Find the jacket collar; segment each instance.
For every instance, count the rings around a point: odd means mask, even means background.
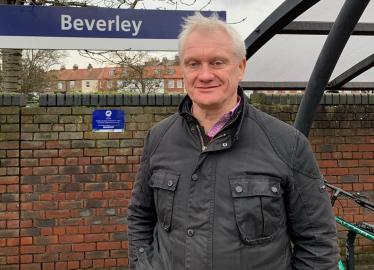
[[[236,110],[232,117],[237,117],[235,116],[239,115],[238,119],[234,122],[237,122],[234,134],[231,135],[235,135],[233,137],[233,141],[236,141],[243,121],[243,119],[248,109],[249,105],[247,96],[244,93],[243,89],[239,86],[238,85],[237,91],[237,95],[241,96],[241,101],[240,105]],[[192,101],[188,95],[187,94],[180,104],[178,110],[179,114],[183,117],[191,116],[191,111]]]

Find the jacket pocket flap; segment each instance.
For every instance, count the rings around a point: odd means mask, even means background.
[[[180,175],[180,173],[174,171],[166,170],[154,170],[151,178],[149,182],[149,185],[154,188],[158,188],[171,191],[175,191]]]
[[[263,176],[257,175],[253,176],[247,175],[249,176],[238,176],[230,177],[230,183],[233,197],[236,198],[244,197],[261,196],[277,197],[281,196],[280,183],[281,180],[277,178],[269,176]]]

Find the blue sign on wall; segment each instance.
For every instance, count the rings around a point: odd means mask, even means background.
[[[124,132],[125,128],[125,115],[124,110],[94,110],[92,116],[92,130],[95,132]]]
[[[90,49],[123,50],[127,49],[138,50],[176,50],[177,40],[183,18],[193,14],[193,11],[157,10],[144,10],[122,9],[65,7],[0,5],[0,48],[48,49]],[[216,12],[224,21],[226,18],[226,12]],[[213,12],[201,12],[208,17]]]

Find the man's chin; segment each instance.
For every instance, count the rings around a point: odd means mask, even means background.
[[[201,102],[196,102],[196,103],[200,108],[205,110],[210,109],[208,110],[212,109],[215,109],[219,107],[220,103],[217,101],[207,101],[205,100]]]

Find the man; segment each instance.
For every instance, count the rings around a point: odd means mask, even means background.
[[[307,139],[292,127],[265,114],[250,106],[238,83],[242,80],[246,65],[244,44],[238,33],[231,27],[214,16],[207,18],[198,13],[186,19],[179,40],[179,52],[188,96],[180,103],[179,112],[155,126],[148,133],[140,167],[135,183],[128,212],[129,260],[131,270],[181,270],[185,269],[198,270],[246,270],[301,269],[335,270],[339,259],[335,222],[323,179]]]

